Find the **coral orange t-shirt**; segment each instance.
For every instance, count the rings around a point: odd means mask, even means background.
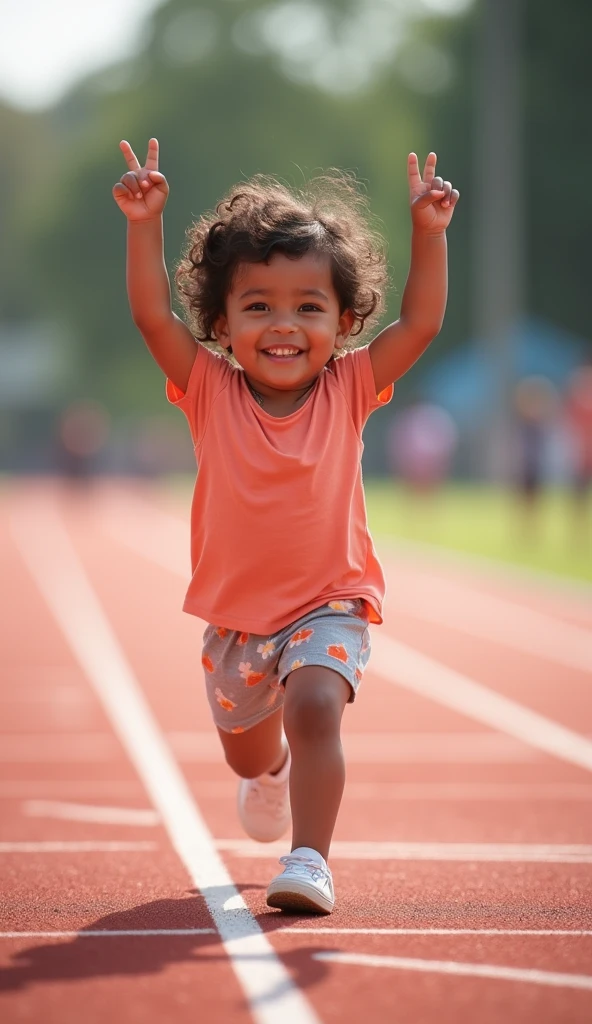
[[[200,344],[185,394],[167,380],[167,398],[185,412],[191,432],[198,467],[191,514],[191,578],[183,610],[228,629],[271,635],[312,610],[334,599],[363,598],[367,603],[370,621],[379,622],[386,583],[368,530],[361,472],[362,431],[369,414],[392,399],[392,385],[377,398],[368,347],[359,348],[331,361],[320,374],[309,396],[298,410],[282,418],[272,416],[258,405],[247,386],[243,371]]]

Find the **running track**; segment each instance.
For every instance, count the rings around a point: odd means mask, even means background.
[[[235,810],[235,781],[221,758],[200,681],[200,623],[180,613],[188,562],[187,507],[159,488],[121,483],[99,483],[80,495],[43,480],[4,484],[0,493],[1,665],[0,1013],[4,1022],[41,1021],[51,1024],[152,1021],[290,1024],[450,1022],[572,1024],[592,1021],[592,599],[589,591],[539,584],[409,552],[381,548],[389,582],[385,625],[373,632],[373,656],[357,703],[344,714],[349,779],[331,854],[338,908],[329,918],[288,917],[265,907],[265,888],[287,843],[254,845],[241,833]]]

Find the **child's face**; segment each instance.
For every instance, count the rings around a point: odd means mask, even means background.
[[[226,302],[226,315],[219,318],[216,327],[217,338],[224,347],[229,347],[253,384],[269,395],[279,391],[295,390],[313,380],[321,371],[331,357],[335,349],[343,346],[353,324],[351,312],[340,313],[338,297],[333,286],[329,256],[309,254],[294,260],[278,252],[268,263],[244,264],[239,267]]]

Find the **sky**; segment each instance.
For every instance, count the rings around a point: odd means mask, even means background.
[[[32,0],[0,0],[0,99],[23,109],[40,110],[52,105],[82,76],[134,53],[141,45],[144,27],[149,16],[164,0]],[[469,0],[420,0],[425,8],[444,13],[455,13],[467,7]]]
[[[0,98],[15,106],[32,110],[42,109],[55,103],[76,80],[88,73],[135,52],[142,40],[142,30],[148,17],[164,0],[39,0],[0,0]]]

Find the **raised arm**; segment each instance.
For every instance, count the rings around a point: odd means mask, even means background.
[[[197,343],[188,328],[172,311],[170,285],[164,258],[163,226],[162,217],[169,190],[165,177],[158,169],[158,141],[151,138],[145,165],[141,167],[129,143],[122,141],[120,145],[128,166],[128,171],[113,188],[113,196],[127,219],[127,287],[132,317],[153,357],[166,375],[180,390],[186,390],[197,349]]]
[[[429,153],[421,178],[417,157],[413,152],[408,158],[408,175],[412,222],[411,258],[409,272],[403,295],[399,320],[385,328],[372,342],[369,348],[377,394],[402,376],[420,357],[441,328],[447,300],[447,252],[446,231],[460,193],[449,182],[435,176],[436,153]]]

